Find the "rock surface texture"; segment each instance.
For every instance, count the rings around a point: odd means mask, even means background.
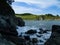
[[[16,31],[17,21],[15,16],[15,12],[14,11],[11,7],[7,2],[7,0],[0,0],[0,35],[1,33],[0,40],[0,45],[16,45],[14,44],[19,45],[23,45],[20,43],[21,41],[23,44],[24,40],[24,39],[18,37],[18,32]],[[11,44],[12,41],[13,44]],[[21,25],[20,23],[19,25]],[[2,37],[2,38],[1,39],[1,37]],[[22,40],[23,40],[23,41],[22,41]]]
[[[51,36],[47,41],[45,44],[46,45],[60,45],[60,25],[53,25],[52,28],[52,32]]]
[[[25,26],[25,23],[22,18],[18,17],[16,17],[17,22],[16,20],[18,26],[22,27]]]

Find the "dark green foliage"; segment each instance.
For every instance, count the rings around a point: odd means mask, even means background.
[[[50,14],[46,14],[44,15],[54,17],[54,15]]]
[[[30,13],[24,13],[22,14],[15,14],[18,15],[24,16],[27,15],[34,15]]]

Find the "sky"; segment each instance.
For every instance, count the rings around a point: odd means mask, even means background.
[[[42,14],[49,14],[60,15],[60,0],[15,0],[15,2],[13,2],[12,7],[14,10],[16,14],[26,13],[39,14],[37,15]]]

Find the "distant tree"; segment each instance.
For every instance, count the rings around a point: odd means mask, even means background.
[[[28,15],[34,15],[30,13],[22,13],[24,14],[19,14],[23,16]]]
[[[45,14],[46,16],[50,16],[54,17],[54,15],[50,14]]]
[[[56,16],[59,17],[59,15]]]

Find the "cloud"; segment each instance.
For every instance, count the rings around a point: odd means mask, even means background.
[[[60,1],[56,0],[14,0],[17,2],[23,2],[29,4],[29,5],[34,4],[41,8],[46,8],[52,5],[58,5],[58,2]]]
[[[19,13],[20,14],[20,13],[32,13],[32,14],[46,14],[46,13],[59,14],[60,10],[59,10],[60,9],[60,0],[15,0],[15,2],[12,4],[13,9],[14,9],[15,13]],[[57,11],[59,11],[57,12]],[[55,11],[56,10],[56,11]],[[55,13],[56,12],[56,13]]]
[[[13,10],[14,8],[15,13],[19,13],[17,14],[24,13],[30,13],[34,14],[38,12],[41,12],[41,10],[39,9],[30,8],[21,6],[12,5]]]

